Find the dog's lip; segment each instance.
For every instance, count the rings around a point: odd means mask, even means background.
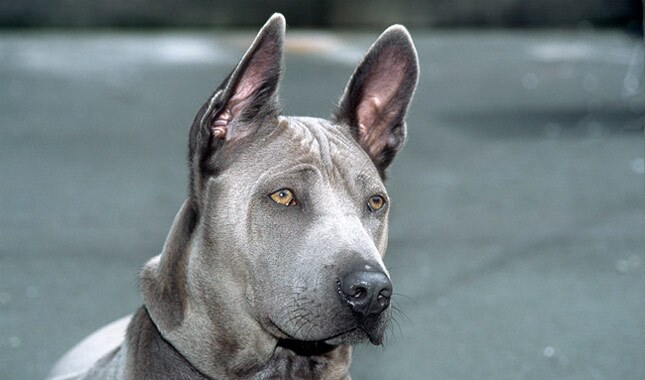
[[[278,331],[281,336],[276,336],[276,338],[281,339],[285,339],[297,341],[313,343],[316,342],[324,342],[326,343],[332,341],[345,335],[348,335],[358,330],[363,330],[356,326],[355,326],[325,338],[319,339],[314,339],[310,340],[297,338],[284,331],[280,326],[276,324],[273,320],[269,319],[269,321],[273,327]]]
[[[353,327],[351,328],[346,330],[332,336],[322,339],[322,341],[327,342],[333,341],[333,340],[341,337],[345,335],[348,335],[360,329],[357,327]]]

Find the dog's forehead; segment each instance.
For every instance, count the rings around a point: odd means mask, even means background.
[[[358,176],[379,179],[378,172],[371,159],[350,134],[348,128],[335,124],[328,120],[310,117],[290,117],[279,117],[276,125],[264,126],[272,130],[266,132],[263,137],[257,137],[250,145],[246,145],[234,160],[233,166],[237,168],[236,173],[240,170],[246,175],[256,178],[268,172],[279,171],[302,164],[308,164],[319,169],[322,175],[328,177],[337,177],[338,181],[334,181],[341,185],[346,181]]]
[[[351,177],[361,174],[369,176],[377,176],[377,171],[368,155],[357,143],[346,127],[335,124],[325,119],[309,117],[280,117],[279,123],[272,140],[267,146],[270,153],[277,153],[285,159],[294,163],[308,163],[318,167],[327,175],[332,176]]]
[[[228,155],[228,162],[226,171],[229,176],[237,177],[236,184],[242,176],[250,183],[270,182],[272,178],[279,177],[291,172],[291,168],[315,168],[329,186],[336,188],[347,188],[352,193],[366,187],[385,192],[385,188],[373,161],[353,137],[347,126],[336,124],[328,120],[310,117],[292,116],[281,116],[263,127],[244,144],[235,147],[235,151]]]

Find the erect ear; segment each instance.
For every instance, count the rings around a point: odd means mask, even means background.
[[[394,25],[385,30],[371,47],[366,55],[354,72],[346,88],[334,117],[335,122],[349,125],[355,138],[372,159],[382,176],[405,140],[406,130],[404,118],[418,80],[418,61],[415,47],[406,28],[400,25]]]
[[[277,91],[282,68],[283,47],[285,36],[285,18],[276,12],[261,29],[253,42],[236,67],[201,108],[194,120],[189,137],[189,161],[191,165],[191,187],[200,186],[201,179],[196,177],[196,171],[203,170],[202,166],[223,144],[241,139],[254,133],[270,119],[278,117],[279,109]]]
[[[253,131],[248,131],[255,125],[247,126],[245,122],[252,121],[276,115],[278,111],[277,96],[276,95],[282,67],[283,48],[285,36],[285,20],[282,15],[276,13],[267,22],[259,32],[254,41],[237,66],[207,103],[207,107],[200,121],[208,126],[214,138],[232,140],[245,136]]]

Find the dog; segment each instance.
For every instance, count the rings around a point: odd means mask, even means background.
[[[288,379],[350,379],[351,345],[366,341],[380,346],[391,315],[392,282],[382,259],[387,246],[389,199],[383,183],[388,166],[403,145],[406,135],[405,115],[418,81],[418,59],[412,39],[404,26],[392,25],[376,40],[354,72],[331,119],[281,116],[277,96],[282,67],[286,20],[277,13],[268,20],[238,64],[197,113],[190,131],[188,155],[189,171],[189,193],[176,217],[160,254],[146,263],[139,278],[144,305],[134,313],[101,329],[77,345],[56,364],[48,379]]]

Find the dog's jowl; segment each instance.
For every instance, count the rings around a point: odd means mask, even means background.
[[[173,223],[161,254],[151,259],[142,270],[140,280],[144,303],[134,314],[101,329],[76,346],[59,361],[49,377],[55,379],[235,379],[299,378],[348,379],[352,344],[367,341],[379,346],[390,319],[393,286],[382,259],[387,246],[387,223],[390,201],[383,183],[386,170],[405,141],[406,131],[404,117],[418,78],[417,55],[408,31],[402,26],[391,26],[377,39],[351,77],[338,106],[330,119],[281,116],[277,96],[282,70],[285,23],[283,16],[274,14],[264,26],[240,62],[200,109],[189,132],[189,192]]]

